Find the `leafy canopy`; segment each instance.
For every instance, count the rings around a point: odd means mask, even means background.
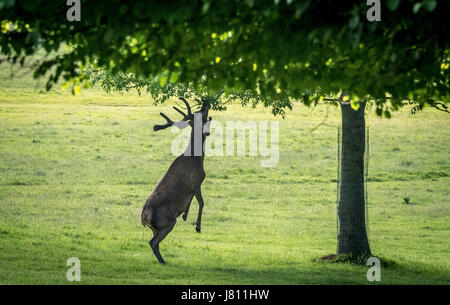
[[[450,32],[447,20],[450,4],[449,0],[393,0],[381,1],[381,22],[370,22],[365,18],[369,7],[365,1],[291,0],[244,1],[234,0],[127,1],[111,0],[81,0],[81,22],[68,22],[66,1],[22,0],[0,0],[0,51],[10,61],[24,63],[25,58],[44,48],[48,54],[35,71],[35,77],[48,75],[48,89],[61,77],[77,86],[89,79],[102,83],[106,89],[145,89],[163,100],[172,94],[185,93],[207,95],[217,98],[240,98],[244,104],[262,102],[276,114],[291,106],[290,98],[300,99],[306,104],[317,102],[342,90],[349,93],[352,101],[368,98],[376,102],[378,115],[387,110],[386,105],[396,110],[407,99],[418,103],[418,108],[441,101],[445,108],[449,98]]]

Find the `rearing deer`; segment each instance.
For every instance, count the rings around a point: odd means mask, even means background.
[[[159,244],[175,226],[177,217],[183,213],[183,220],[186,220],[192,199],[195,196],[199,204],[199,209],[196,224],[196,232],[201,233],[201,219],[204,203],[201,192],[201,185],[206,175],[203,164],[204,156],[204,142],[210,131],[211,118],[208,119],[208,113],[210,106],[209,102],[203,99],[201,110],[192,114],[191,109],[188,103],[184,98],[179,98],[186,104],[187,114],[175,107],[172,107],[184,117],[180,122],[174,122],[161,112],[160,115],[166,119],[167,123],[164,125],[156,125],[153,127],[154,131],[162,130],[173,125],[182,128],[187,127],[188,125],[192,127],[190,141],[186,151],[175,159],[146,201],[141,214],[141,223],[151,228],[153,232],[153,237],[149,243],[159,263],[164,264],[165,262],[159,251]]]

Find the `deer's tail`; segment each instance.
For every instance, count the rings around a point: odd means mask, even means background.
[[[151,219],[151,213],[147,209],[143,209],[143,210],[140,216],[141,224],[145,227],[149,226]]]
[[[155,229],[155,228],[152,224],[152,214],[151,210],[147,209],[144,208],[140,216],[140,219],[141,223],[144,227],[148,227],[154,231]]]

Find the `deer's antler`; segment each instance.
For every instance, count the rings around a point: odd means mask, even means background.
[[[179,113],[184,117],[183,120],[185,121],[193,119],[193,115],[191,111],[191,108],[188,102],[182,97],[178,98],[185,103],[186,107],[186,109],[188,113],[186,114],[182,111],[176,107],[174,105],[173,109],[177,111]]]
[[[163,113],[160,113],[161,116],[166,119],[167,123],[163,125],[155,125],[153,126],[153,130],[156,131],[164,129],[169,127],[173,125],[175,123]]]
[[[192,113],[191,108],[188,102],[182,97],[178,98],[185,103],[184,104],[186,105],[187,114],[175,106],[172,108],[183,116],[182,122],[183,121],[193,120],[194,117]],[[167,117],[164,113],[160,113],[161,116],[166,119],[167,123],[163,125],[154,125],[153,129],[156,131],[164,129],[169,127],[175,124],[172,120]]]

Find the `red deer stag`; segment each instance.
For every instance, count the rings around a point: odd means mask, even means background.
[[[162,130],[173,125],[182,128],[189,126],[193,127],[192,128],[189,145],[184,153],[176,158],[160,181],[158,183],[146,201],[141,214],[141,222],[144,226],[148,226],[153,232],[153,238],[148,242],[160,264],[166,263],[159,252],[159,244],[175,226],[177,217],[183,213],[183,220],[186,220],[192,199],[195,196],[199,204],[199,209],[196,224],[196,232],[201,233],[201,220],[204,203],[201,192],[201,185],[204,180],[206,175],[203,164],[204,160],[204,142],[210,131],[211,118],[208,119],[208,113],[210,106],[209,102],[203,99],[201,110],[192,114],[191,109],[188,103],[184,98],[180,98],[186,105],[187,114],[175,107],[172,107],[184,117],[180,122],[174,122],[161,112],[160,115],[166,119],[167,123],[163,125],[156,125],[153,127],[154,131]]]

